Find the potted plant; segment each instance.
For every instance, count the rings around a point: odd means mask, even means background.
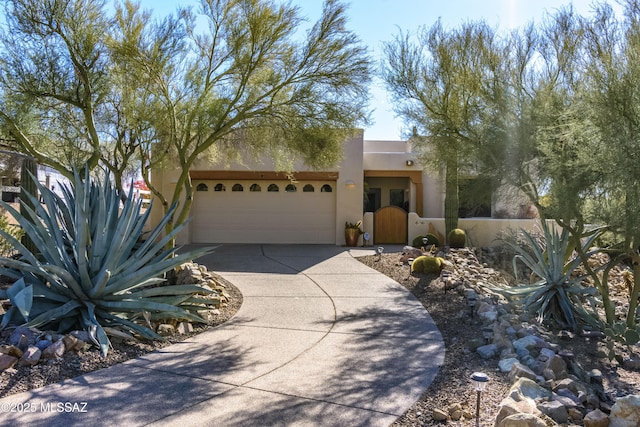
[[[346,246],[353,247],[357,246],[359,238],[359,236],[364,233],[361,229],[362,221],[360,220],[355,223],[347,222],[345,224],[345,238]]]

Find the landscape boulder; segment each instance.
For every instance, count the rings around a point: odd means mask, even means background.
[[[640,426],[640,395],[629,395],[617,399],[616,402],[611,409],[610,418],[610,423],[609,427],[636,427]]]
[[[520,413],[518,414],[514,414],[509,416],[503,420],[500,425],[496,425],[496,427],[547,427],[546,422],[533,414]]]
[[[603,412],[599,409],[590,412],[583,418],[584,427],[610,427],[610,422],[609,417]]]

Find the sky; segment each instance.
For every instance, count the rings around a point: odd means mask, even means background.
[[[363,44],[367,45],[376,64],[383,60],[382,49],[383,42],[390,41],[401,32],[414,32],[423,26],[429,27],[440,18],[445,28],[454,28],[467,21],[483,20],[493,27],[505,31],[521,27],[532,21],[538,23],[542,21],[546,13],[554,14],[560,7],[572,4],[576,12],[584,16],[590,15],[593,0],[392,0],[353,0],[345,2],[349,5],[347,12],[349,18],[348,27],[359,36]],[[409,128],[394,113],[392,104],[382,82],[375,78],[371,90],[372,125],[365,127],[364,138],[368,140],[403,140],[403,131]],[[142,7],[154,10],[154,15],[160,17],[175,10],[176,5],[196,5],[198,0],[141,0]],[[301,7],[302,12],[311,22],[315,22],[321,16],[322,0],[289,0],[293,4]],[[611,5],[616,6],[613,0],[607,0]]]

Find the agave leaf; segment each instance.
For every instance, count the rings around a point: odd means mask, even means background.
[[[123,273],[117,278],[111,279],[113,283],[106,286],[105,293],[114,293],[121,292],[128,289],[132,289],[143,283],[143,279],[157,275],[182,264],[187,261],[194,259],[208,252],[210,248],[203,248],[192,251],[159,261],[148,264],[144,267],[130,273]]]
[[[102,191],[102,187],[99,187],[100,194],[90,214],[92,221],[89,222],[91,227],[89,231],[92,241],[89,263],[89,270],[93,272],[100,270],[102,258],[106,252],[107,243],[104,237],[109,237],[107,233],[108,219],[107,214],[112,212],[110,208],[112,204],[111,193]]]
[[[96,279],[96,282],[93,288],[89,291],[88,295],[91,297],[101,296],[103,291],[111,276],[111,272],[108,270],[102,270]]]
[[[183,315],[174,317],[173,318],[187,321],[191,321],[199,323],[205,323],[204,319],[194,313],[184,310]],[[150,313],[150,317],[152,321],[156,321],[165,319],[169,318],[163,313]]]
[[[21,291],[26,287],[26,282],[25,284],[24,278],[20,278],[20,279],[14,282],[7,290],[7,294],[9,298],[10,299],[14,298],[16,294],[17,294]]]
[[[89,334],[93,337],[94,341],[98,343],[99,347],[100,347],[102,356],[104,357],[106,356],[111,345],[110,341],[106,333],[103,328],[97,320],[95,312],[96,306],[92,303],[87,302],[85,304],[87,308],[86,315],[83,311],[83,316],[87,325]]]
[[[149,339],[162,340],[166,339],[148,327],[130,321],[117,316],[115,316],[108,312],[96,308],[96,314],[109,321],[110,327],[118,327],[115,325],[120,325],[131,331],[140,335],[144,338]]]
[[[102,265],[116,274],[118,273],[118,265],[120,260],[128,259],[132,247],[139,235],[133,231],[135,228],[135,216],[130,214],[130,205],[126,203],[124,209],[120,214],[114,230],[109,230],[111,234],[109,241],[110,249]]]
[[[105,309],[111,309],[108,311],[127,312],[138,312],[145,310],[152,312],[163,312],[169,314],[176,314],[180,315],[184,314],[184,310],[171,304],[157,303],[145,300],[132,300],[110,301],[103,301],[105,300],[97,302],[100,308]]]
[[[175,306],[180,306],[183,302],[189,298],[189,295],[175,295],[171,296],[162,296],[148,297],[143,299],[139,299],[142,301],[164,304],[169,304]]]
[[[540,285],[533,284],[535,285],[519,286],[508,288],[501,288],[496,290],[496,292],[505,296],[510,297],[516,297],[524,295],[528,295],[532,292],[538,289]]]
[[[168,280],[162,277],[152,277],[141,282],[133,288],[129,288],[122,291],[113,293],[112,295],[117,296],[116,298],[120,299],[119,295],[131,294],[141,288],[145,288],[151,286],[153,286],[164,283]],[[103,295],[102,298],[109,299],[111,295]]]
[[[181,308],[185,308],[185,304],[208,305],[206,306],[212,305],[219,306],[220,302],[220,299],[208,299],[195,297],[191,297],[187,299],[181,304]]]
[[[85,210],[80,206],[76,211],[76,216],[75,221],[77,225],[77,237],[75,241],[75,260],[79,277],[79,283],[82,289],[86,294],[90,293],[93,287],[89,270],[88,247],[90,245],[89,230],[89,226]]]
[[[557,301],[560,309],[562,313],[558,318],[563,318],[566,320],[566,324],[574,330],[578,329],[577,328],[577,322],[574,313],[573,305],[566,294],[565,290],[563,288],[559,288]]]
[[[157,260],[162,260],[170,257],[176,252],[177,248],[171,248],[167,250],[164,250],[164,246],[172,240],[175,235],[183,228],[179,226],[163,238],[158,241],[153,241],[149,243],[149,240],[153,238],[153,235],[149,236],[147,240],[136,253],[135,255],[131,256],[118,267],[114,267],[118,274],[125,274],[132,270],[139,270],[142,265],[152,264]]]
[[[117,253],[119,256],[112,259],[110,264],[104,263],[113,269],[113,266],[125,268],[124,264],[129,257],[127,254],[132,254],[135,248],[144,232],[144,228],[148,220],[151,210],[149,210],[141,215],[139,209],[136,211],[137,217],[129,234],[129,238],[122,242],[121,246]],[[138,254],[139,248],[134,251]]]
[[[1,266],[0,267],[0,275],[2,275],[12,279],[17,280],[23,276],[20,272],[14,269],[9,268],[5,268]]]
[[[54,263],[59,262],[59,254],[64,251],[65,245],[62,231],[54,216],[43,213],[39,216],[27,205],[25,205],[21,208],[27,213],[27,217],[20,216],[15,218],[20,224],[28,236],[32,239],[47,262]],[[36,205],[41,209],[40,203],[36,201]],[[29,216],[36,218],[30,221]],[[55,206],[51,208],[55,213]]]
[[[116,337],[127,340],[138,341],[134,336],[129,333],[125,332],[120,329],[105,326],[103,329],[107,335]]]
[[[10,258],[4,258],[0,257],[0,266],[4,270],[9,269],[32,273],[36,275],[42,276],[46,274],[41,265],[32,265],[22,261]]]
[[[25,320],[25,321],[29,321],[29,316],[33,302],[33,288],[30,286],[26,286],[12,297],[11,300],[12,304],[16,307]]]
[[[49,276],[50,281],[45,284],[37,278],[38,276],[42,277],[46,275],[46,273],[42,273],[37,276],[33,275],[28,278],[28,282],[34,287],[34,298],[44,298],[60,302],[65,302],[76,297],[76,296],[71,289],[59,282],[60,281]]]
[[[192,294],[217,294],[217,292],[206,289],[196,285],[170,285],[168,286],[162,286],[141,290],[137,290],[131,294],[139,298],[155,296],[177,295]]]
[[[74,300],[71,300],[66,303],[53,309],[47,311],[37,316],[28,322],[26,326],[36,327],[36,328],[56,320],[67,315],[82,305],[79,302]]]
[[[88,296],[84,292],[83,288],[68,271],[56,265],[44,265],[40,267],[46,271],[52,273],[56,276],[59,277],[66,286],[75,293],[76,296],[84,300],[89,300]]]
[[[13,321],[13,319],[19,315],[19,313],[16,307],[12,306],[2,315],[2,320],[0,323],[0,330],[4,329],[9,323]]]

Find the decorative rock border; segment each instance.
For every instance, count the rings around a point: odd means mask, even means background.
[[[581,424],[587,427],[640,427],[640,395],[631,395],[615,400],[604,392],[602,373],[596,369],[587,371],[575,360],[574,355],[555,342],[559,338],[571,339],[573,335],[567,332],[556,337],[539,325],[531,323],[527,313],[517,313],[515,306],[505,302],[488,291],[490,283],[499,283],[504,280],[497,271],[480,263],[473,250],[467,248],[437,253],[448,261],[440,277],[445,289],[451,289],[463,295],[475,294],[477,300],[471,311],[489,337],[476,338],[468,343],[469,350],[477,352],[483,359],[498,359],[498,367],[503,372],[508,372],[513,385],[501,404],[494,427],[524,426],[528,427]],[[483,249],[483,257],[492,257],[493,249]],[[443,416],[452,419],[451,411],[439,409]],[[598,334],[590,334],[597,339]],[[438,415],[434,410],[434,419]]]
[[[95,344],[87,332],[78,330],[63,335],[48,331],[41,331],[37,329],[20,326],[0,331],[6,344],[0,345],[0,373],[15,366],[30,366],[62,358],[65,353],[85,351]],[[207,290],[216,291],[215,295],[207,293],[198,296],[225,304],[229,299],[224,286],[213,273],[207,271],[205,267],[192,262],[183,264],[169,275],[169,281],[173,284],[196,284]],[[151,323],[152,328],[160,335],[167,336],[177,333],[183,334],[193,332],[193,324],[172,319],[164,322]],[[216,314],[217,310],[204,310],[197,312],[206,322],[211,322]]]

